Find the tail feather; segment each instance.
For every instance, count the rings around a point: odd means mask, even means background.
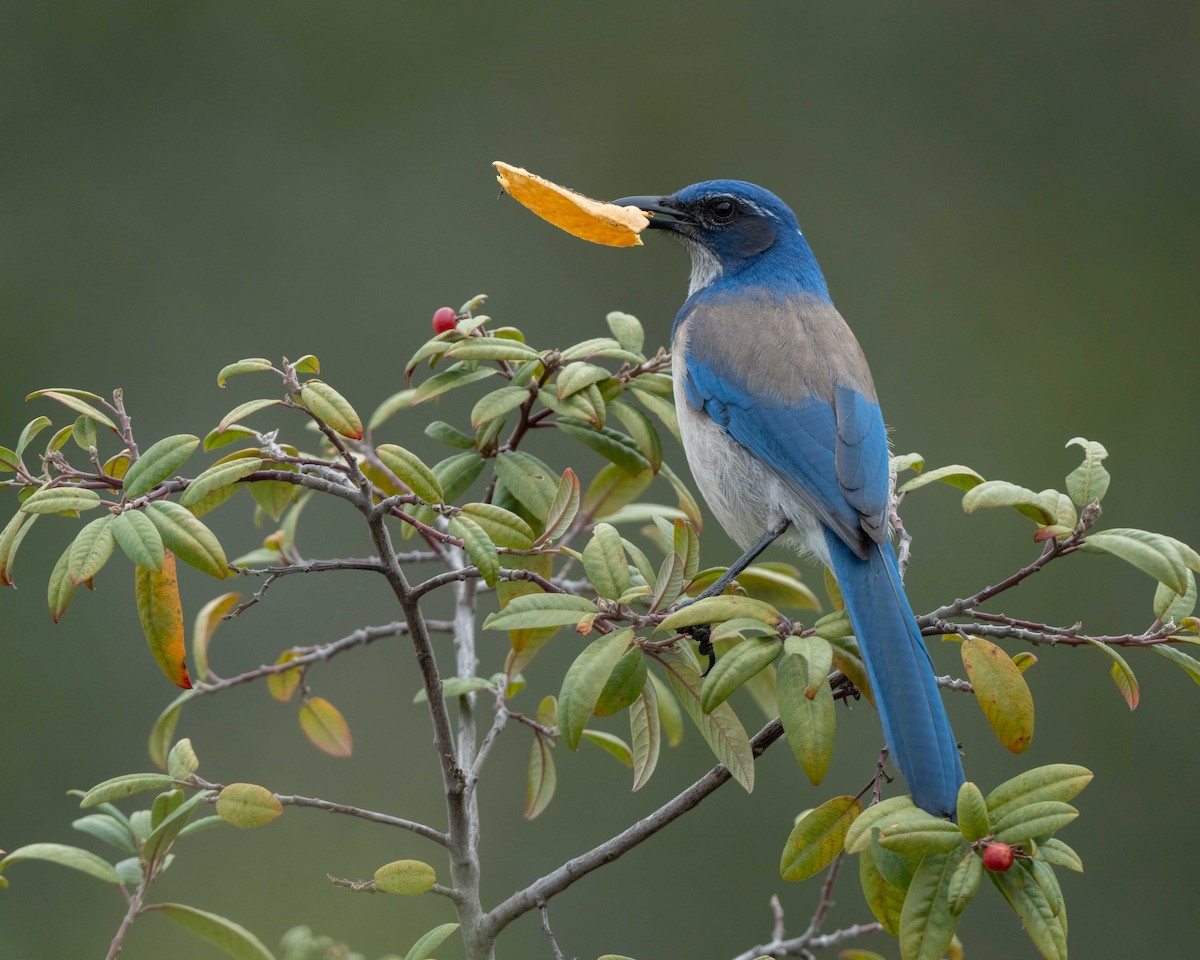
[[[891,756],[904,777],[916,805],[936,815],[954,817],[958,790],[964,779],[957,745],[944,708],[931,661],[900,580],[896,557],[890,543],[870,545],[867,559],[858,558],[835,533],[826,534],[833,567],[861,650]]]

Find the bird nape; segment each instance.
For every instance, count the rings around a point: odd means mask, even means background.
[[[777,530],[783,543],[823,561],[837,577],[874,694],[887,746],[917,805],[935,815],[954,817],[958,790],[964,779],[959,753],[941,698],[931,660],[903,588],[888,532],[889,472],[887,436],[870,372],[857,340],[831,302],[824,277],[791,209],[770,191],[744,181],[716,180],[691,185],[669,196],[628,197],[614,202],[653,213],[649,228],[669,232],[687,246],[692,264],[689,294],[675,320],[672,336],[674,386],[681,438],[696,483],[723,529],[753,558]]]

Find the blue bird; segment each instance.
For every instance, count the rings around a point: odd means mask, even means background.
[[[791,209],[770,191],[744,181],[716,180],[695,184],[666,197],[629,197],[614,202],[652,212],[650,227],[669,232],[684,243],[692,257],[689,296],[678,313],[671,336],[675,395],[682,442],[696,483],[720,524],[747,553],[730,571],[730,579],[775,539],[830,566],[839,583],[875,696],[887,746],[917,805],[938,816],[954,816],[958,789],[964,780],[959,753],[937,686],[931,660],[903,588],[888,532],[889,454],[887,437],[870,371],[857,340],[832,303],[825,279]]]

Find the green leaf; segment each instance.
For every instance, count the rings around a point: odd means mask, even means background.
[[[546,515],[545,530],[537,539],[538,543],[551,542],[564,534],[571,526],[578,512],[581,500],[581,489],[579,479],[572,469],[566,468],[561,477]]]
[[[110,528],[112,537],[131,561],[136,565],[159,572],[162,568],[165,548],[161,536],[153,522],[140,510],[127,510],[113,517]]]
[[[78,413],[83,414],[108,427],[115,432],[119,432],[115,423],[104,413],[99,409],[86,401],[91,400],[97,403],[106,403],[100,396],[86,391],[64,388],[53,388],[35,391],[26,396],[26,401],[42,397],[53,399],[59,402]]]
[[[608,357],[625,360],[634,363],[639,362],[641,358],[623,347],[618,341],[610,338],[591,338],[563,350],[562,355],[563,360],[568,362],[596,357]]]
[[[626,313],[614,311],[607,314],[606,321],[615,338],[623,349],[640,354],[644,345],[644,330],[639,320],[632,315]]]
[[[1171,647],[1164,644],[1154,644],[1149,648],[1160,656],[1176,664],[1188,674],[1196,683],[1200,685],[1200,661]]]
[[[681,659],[672,659],[667,665],[669,681],[684,708],[717,758],[729,771],[732,776],[748,793],[752,792],[755,779],[754,756],[746,731],[728,703],[721,704],[710,713],[704,713],[700,706],[701,677],[693,667]]]
[[[888,882],[881,873],[871,852],[867,848],[859,858],[860,882],[864,896],[872,913],[885,929],[894,936],[898,936],[901,915],[906,891]]]
[[[319,374],[320,370],[320,364],[318,358],[313,355],[309,354],[301,357],[292,364],[293,369],[298,373],[315,374]]]
[[[177,780],[185,780],[198,770],[199,762],[189,738],[184,738],[176,743],[171,749],[168,755],[167,762],[168,774]]]
[[[14,451],[15,456],[19,459],[33,439],[44,429],[52,426],[52,421],[48,418],[41,415],[32,420],[23,428]]]
[[[969,848],[964,849],[950,877],[947,887],[947,897],[950,913],[954,916],[959,916],[977,892],[983,875],[982,859]]]
[[[414,405],[440,396],[448,392],[496,375],[498,371],[491,367],[471,370],[456,366],[432,377],[418,386],[412,396],[412,401]],[[378,413],[373,421],[378,417]]]
[[[146,838],[140,854],[141,859],[145,864],[160,859],[170,849],[190,819],[195,810],[212,796],[212,791],[202,790],[184,801],[182,790],[173,790],[156,798],[153,809],[152,820],[154,828]]]
[[[372,414],[368,423],[368,432],[376,429],[397,412],[411,408],[415,402],[416,389],[410,388],[395,393],[380,404]],[[486,376],[493,371],[482,371]]]
[[[433,951],[453,933],[460,927],[459,923],[445,923],[424,934],[413,946],[402,960],[430,960]]]
[[[624,594],[631,584],[628,561],[619,532],[611,524],[600,522],[594,527],[593,536],[583,551],[583,563],[586,575],[600,596],[609,599],[615,600]]]
[[[1037,844],[1037,858],[1049,864],[1063,867],[1078,872],[1083,872],[1083,864],[1081,859],[1071,847],[1057,838],[1050,837],[1043,840]]]
[[[791,882],[807,879],[828,866],[842,849],[848,828],[862,811],[859,799],[849,796],[839,796],[827,801],[802,817],[790,832],[781,858],[780,871],[782,879]]]
[[[510,384],[488,393],[479,399],[471,411],[470,420],[472,427],[478,428],[484,424],[497,419],[517,409],[530,399],[532,395],[527,387]]]
[[[206,435],[202,443],[202,448],[207,452],[243,439],[257,439],[259,435],[257,431],[238,423],[232,423],[223,430],[219,428],[215,428]]]
[[[968,491],[984,482],[984,478],[971,468],[961,465],[955,464],[934,469],[920,474],[897,487],[896,494],[905,494],[937,481],[941,481],[964,491]]]
[[[891,474],[896,475],[910,469],[919,474],[924,469],[925,459],[919,452],[900,455],[891,455],[889,459],[889,467]]]
[[[274,793],[259,785],[246,783],[234,783],[226,786],[220,791],[215,805],[216,811],[223,821],[235,827],[246,829],[259,827],[270,823],[282,814],[282,805]]]
[[[990,835],[991,827],[985,798],[975,782],[966,781],[960,787],[957,799],[957,818],[960,832],[965,839],[972,842]]]
[[[133,836],[127,824],[106,813],[86,815],[71,822],[73,828],[101,840],[126,853],[136,853],[136,847],[133,840]]]
[[[73,512],[80,512],[100,506],[100,498],[96,491],[90,489],[69,487],[54,487],[38,490],[20,505],[20,511],[29,514],[43,514]]]
[[[594,709],[594,714],[599,717],[614,715],[634,703],[642,694],[645,686],[648,667],[646,658],[640,646],[634,646],[624,653],[612,670],[601,692]]]
[[[20,462],[20,457],[15,451],[11,450],[6,447],[0,446],[0,472],[12,472],[16,470]]]
[[[659,718],[669,745],[673,747],[678,745],[682,742],[683,734],[683,718],[679,703],[668,684],[651,671],[649,678],[655,689],[659,711]]]
[[[1016,914],[1036,947],[1046,960],[1067,960],[1067,944],[1064,917],[1055,917],[1043,891],[1030,874],[1021,869],[1011,869],[1003,873],[987,872],[989,876]]]
[[[179,925],[211,943],[227,955],[238,960],[274,960],[272,953],[249,931],[225,917],[178,903],[154,904],[154,911],[160,912]]]
[[[580,391],[588,386],[609,379],[612,375],[607,369],[581,361],[575,361],[565,365],[558,374],[555,382],[556,396],[560,400]]]
[[[244,417],[268,407],[281,405],[283,401],[276,399],[255,399],[238,405],[229,412],[220,420],[216,429],[217,434],[223,433],[229,428],[240,421]]]
[[[906,795],[902,795],[889,798],[871,806],[857,819],[847,832],[845,839],[845,848],[848,853],[860,854],[869,849],[872,839],[871,828],[883,829],[905,818],[919,815],[930,816],[914,805],[910,797]]]
[[[219,579],[223,579],[229,574],[228,565],[224,551],[214,534],[186,508],[172,501],[158,500],[148,505],[145,512],[157,529],[166,548],[190,565]]]
[[[302,702],[299,715],[300,724],[304,733],[312,743],[325,753],[337,757],[347,757],[351,755],[353,743],[350,730],[342,714],[326,699],[319,697],[309,697]]]
[[[489,337],[469,337],[454,343],[446,352],[445,356],[457,360],[494,360],[521,361],[540,358],[539,352],[519,341],[505,338]]]
[[[225,388],[227,379],[231,377],[245,373],[272,370],[273,366],[270,360],[263,358],[248,358],[227,365],[220,370],[217,377],[217,383],[220,388]]]
[[[374,873],[376,888],[380,892],[404,895],[419,895],[429,890],[436,883],[436,872],[431,865],[417,860],[397,860],[380,867]]]
[[[125,474],[123,481],[125,496],[132,499],[142,496],[175,473],[191,455],[200,443],[200,438],[192,435],[174,435],[158,441],[140,455],[129,467]]]
[[[752,618],[772,626],[779,624],[779,614],[771,605],[746,597],[723,595],[699,600],[668,615],[656,628],[656,632],[676,631],[683,627],[720,622],[736,618]]]
[[[156,571],[150,568],[135,567],[135,594],[138,616],[152,654],[165,675],[173,683],[186,689],[191,687],[185,660],[185,646],[181,606],[178,589],[175,557],[167,551],[164,555],[161,571]]]
[[[99,783],[86,792],[80,802],[80,808],[88,808],[151,790],[169,790],[175,786],[173,778],[166,774],[154,773],[140,773],[121,775]]]
[[[632,790],[637,791],[647,783],[656,768],[661,749],[661,732],[657,689],[652,677],[646,677],[639,697],[630,705],[630,724],[634,777]]]
[[[1034,728],[1034,708],[1032,696],[1020,670],[1000,647],[982,638],[970,637],[961,646],[962,661],[975,692],[975,696],[993,731],[1004,746],[1015,754],[1023,753],[1031,744]]]
[[[558,726],[564,741],[571,750],[577,750],[583,730],[593,713],[611,672],[624,654],[633,636],[632,630],[625,629],[601,636],[586,647],[567,670],[558,699]],[[514,599],[509,605],[508,610],[522,601],[536,599],[538,594]],[[549,624],[520,624],[524,626],[536,626]],[[557,596],[548,594],[541,597]]]
[[[1034,838],[1053,834],[1074,820],[1078,815],[1078,810],[1069,804],[1058,800],[1046,800],[1018,806],[1008,811],[1004,816],[993,820],[993,835],[996,842],[1019,844]]]
[[[614,757],[625,766],[632,768],[633,764],[633,758],[631,748],[620,738],[608,732],[584,729],[581,733],[581,738],[595,744]]]
[[[967,491],[963,498],[963,510],[968,514],[984,508],[1013,507],[1040,524],[1045,525],[1055,524],[1057,517],[1057,503],[1051,501],[1044,495],[1006,481],[985,481]]]
[[[672,401],[663,398],[644,388],[642,383],[643,377],[639,377],[628,384],[632,389],[632,396],[660,420],[676,440],[680,440],[680,434],[676,410]]]
[[[476,692],[490,691],[495,694],[497,687],[496,680],[477,677],[454,676],[442,679],[441,686],[444,697],[449,700]],[[421,688],[412,699],[414,704],[427,702],[428,698],[426,689]]]
[[[789,648],[785,647],[785,654],[777,667],[776,676],[781,718],[789,745],[806,776],[815,787],[821,783],[828,769],[833,750],[836,713],[832,692],[826,679],[828,671],[815,676],[816,671],[810,672],[810,661],[804,657],[786,652]],[[815,679],[819,681],[812,694],[807,693]]]
[[[451,425],[443,421],[435,420],[426,425],[424,431],[427,436],[454,448],[463,449],[474,449],[474,439]]]
[[[69,560],[72,547],[68,545],[53,568],[48,581],[48,602],[53,621],[57,623],[60,619],[77,590],[77,585],[72,582],[68,574]]]
[[[721,657],[702,683],[700,706],[704,713],[710,713],[752,677],[772,664],[784,646],[778,637],[752,637],[740,641]]]
[[[1190,568],[1186,571],[1187,589],[1182,596],[1161,583],[1157,584],[1153,605],[1153,610],[1156,617],[1165,623],[1169,620],[1179,623],[1192,614],[1196,607],[1197,595],[1195,576]]]
[[[440,483],[431,469],[418,457],[406,449],[392,444],[383,444],[376,449],[379,458],[388,469],[417,496],[429,504],[440,504],[444,502],[444,494]]]
[[[1044,894],[1053,916],[1058,917],[1062,914],[1065,904],[1061,888],[1054,871],[1047,863],[1034,859],[1020,860],[1020,867],[1031,875]]]
[[[0,533],[0,585],[13,586],[13,567],[17,551],[24,538],[35,523],[38,515],[18,510]]]
[[[1075,505],[1081,507],[1089,503],[1101,501],[1107,490],[1110,482],[1110,476],[1101,462],[1109,455],[1103,444],[1077,437],[1069,441],[1066,446],[1076,445],[1084,449],[1084,461],[1066,479],[1067,490]]]
[[[67,845],[52,843],[35,843],[17,848],[0,861],[0,872],[13,863],[31,860],[37,860],[49,862],[74,869],[106,882],[120,885],[123,881],[112,865],[90,851]]]
[[[1165,584],[1177,594],[1184,595],[1187,591],[1186,567],[1179,552],[1167,537],[1146,531],[1127,528],[1117,528],[1090,533],[1082,543],[1082,548],[1088,551],[1106,553],[1120,558]]]
[[[654,474],[648,469],[632,476],[614,464],[606,464],[597,474],[588,487],[583,497],[582,508],[585,514],[602,519],[612,515],[637,498],[652,482]]]
[[[993,825],[1019,807],[1034,803],[1052,800],[1064,802],[1070,801],[1082,791],[1093,778],[1093,773],[1084,767],[1070,764],[1051,764],[1027,771],[1001,784],[989,793],[986,799],[989,814]]]
[[[899,936],[903,960],[942,960],[950,946],[958,924],[958,917],[951,912],[949,902],[949,884],[960,859],[952,854],[942,853],[924,858],[916,872],[907,894],[901,916]]]
[[[594,617],[600,612],[596,604],[585,598],[563,593],[533,593],[513,598],[502,610],[489,616],[482,625],[486,629],[511,629],[576,625],[589,616]]]
[[[449,520],[448,528],[450,533],[464,541],[464,549],[471,561],[477,567],[487,586],[495,586],[499,578],[500,568],[496,547],[487,534],[470,516],[461,513]]]
[[[487,461],[473,450],[450,456],[434,465],[433,473],[442,487],[444,502],[452,503],[466,492],[482,472]]]
[[[533,545],[534,533],[531,527],[519,516],[494,504],[482,503],[467,503],[461,509],[461,513],[468,516],[483,529],[497,546],[510,549],[528,549]]]
[[[329,384],[320,380],[312,379],[305,382],[301,388],[300,399],[310,412],[315,415],[338,434],[349,439],[358,440],[363,437],[363,427],[360,417],[349,402]]]
[[[1134,673],[1125,659],[1114,647],[1100,641],[1089,638],[1084,638],[1093,646],[1103,651],[1112,661],[1110,674],[1131,711],[1137,708],[1140,698],[1139,685]]]
[[[91,579],[101,570],[116,548],[111,525],[114,518],[111,513],[107,513],[85,525],[76,536],[71,547],[71,553],[68,565],[68,576],[77,586]]]
[[[927,818],[912,818],[889,824],[880,830],[878,840],[883,847],[908,857],[916,858],[949,852],[963,844],[963,838],[955,823],[931,816]]]
[[[160,713],[153,726],[148,741],[148,752],[152,760],[158,767],[165,769],[168,753],[183,705],[194,696],[194,691],[188,690],[181,694]]]
[[[551,741],[535,731],[527,773],[526,788],[526,798],[522,817],[528,820],[535,819],[546,807],[554,795],[557,780]]]
[[[554,471],[538,458],[522,451],[511,451],[494,458],[495,470],[501,481],[518,502],[537,518],[547,517],[555,497],[557,488]]]
[[[650,469],[650,462],[642,453],[632,439],[625,435],[609,428],[598,428],[583,421],[559,416],[557,423],[560,430],[578,440],[615,464],[629,474],[637,474]]]
[[[179,505],[192,508],[217,491],[233,484],[265,467],[262,457],[241,457],[237,459],[215,464],[207,469],[188,484],[187,488],[179,499]]]
[[[72,427],[72,438],[82,450],[87,451],[91,448],[95,448],[97,444],[96,422],[89,417],[81,415],[74,423]]]

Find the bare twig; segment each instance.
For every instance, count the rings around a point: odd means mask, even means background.
[[[550,926],[548,912],[548,908],[545,900],[540,900],[537,905],[541,914],[543,931],[549,940],[552,950],[554,960],[565,960]]]
[[[506,899],[483,917],[483,927],[490,939],[494,939],[508,924],[570,886],[588,873],[617,859],[696,806],[731,778],[730,771],[723,765],[719,764],[666,804],[615,836],[567,862]],[[782,723],[777,719],[764,726],[751,740],[754,757],[758,756],[783,735]]]

